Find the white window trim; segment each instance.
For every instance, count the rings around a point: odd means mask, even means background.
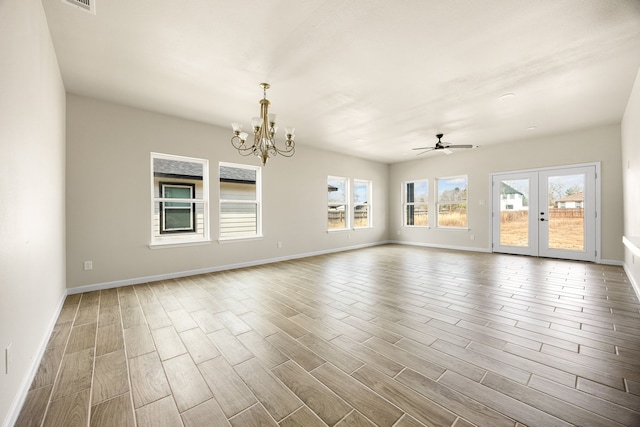
[[[207,244],[211,242],[210,235],[209,194],[209,165],[207,159],[189,157],[152,152],[150,154],[150,238],[149,249],[164,248]],[[154,158],[195,163],[201,163],[203,167],[203,180],[202,199],[193,199],[187,200],[191,203],[203,203],[203,221],[204,231],[203,236],[188,234],[164,234],[160,236],[155,236],[154,223],[154,217],[155,203],[168,201],[173,202],[178,202],[183,199],[167,199],[155,196]]]
[[[352,191],[355,198],[355,190],[356,184],[367,184],[367,203],[356,203],[354,199],[352,203],[353,207],[353,230],[357,230],[368,229],[373,228],[373,215],[372,211],[373,203],[373,180],[355,179],[353,181],[354,190]],[[356,205],[367,205],[368,226],[356,226],[355,216],[356,212]]]
[[[453,176],[435,178],[434,182],[435,192],[434,190],[435,198],[435,219],[436,229],[451,230],[469,230],[469,184],[468,175],[457,175]],[[440,202],[439,197],[439,181],[444,180],[456,179],[457,178],[464,178],[466,182],[467,197],[465,201],[466,209],[466,226],[461,227],[453,226],[444,226],[440,225],[438,221],[439,213]],[[455,202],[445,202],[445,204],[460,204]]]
[[[246,169],[251,169],[256,171],[256,200],[245,200],[223,199],[219,196],[218,217],[218,242],[220,243],[237,241],[258,240],[263,238],[262,229],[262,179],[261,174],[262,168],[258,166],[225,162],[219,162],[217,178],[218,188],[220,185],[220,167],[226,167]],[[222,205],[225,203],[244,204],[256,204],[256,234],[243,236],[221,237],[220,234],[220,221],[222,210]]]
[[[406,186],[408,183],[427,182],[427,187],[428,191],[427,198],[427,208],[429,209],[431,202],[431,189],[429,185],[429,178],[422,178],[420,179],[407,180],[402,182],[401,195],[401,208],[402,210],[401,215],[402,227],[411,228],[430,228],[430,224],[432,215],[428,215],[428,221],[427,225],[410,225],[406,224],[406,210],[407,206],[411,204],[415,206],[415,201],[410,203],[406,202]]]

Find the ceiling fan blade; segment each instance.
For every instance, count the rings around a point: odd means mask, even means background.
[[[421,147],[417,148],[413,148],[412,150],[422,150],[433,149],[433,147]]]
[[[473,145],[467,144],[469,145],[449,145],[444,148],[473,148]]]
[[[431,151],[435,149],[431,147],[427,147],[422,150],[425,150],[419,153],[417,153],[417,155],[421,155]]]

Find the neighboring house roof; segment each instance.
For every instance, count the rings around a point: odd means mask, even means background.
[[[503,182],[501,182],[501,194],[518,194],[522,196],[524,196],[524,194],[514,188]]]
[[[153,166],[154,176],[160,177],[179,178],[184,178],[198,180],[203,180],[203,169],[202,164],[199,163],[155,158],[153,160]]]
[[[333,192],[338,191],[338,188],[334,186],[330,185],[328,185],[328,192]]]
[[[220,182],[227,182],[252,184],[256,184],[256,171],[252,169],[239,168],[220,166]]]
[[[584,194],[583,192],[579,192],[574,194],[573,194],[561,199],[557,199],[556,203],[561,202],[566,202],[583,201],[584,199]]]

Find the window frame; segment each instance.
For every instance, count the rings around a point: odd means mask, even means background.
[[[160,202],[159,208],[160,220],[160,234],[185,233],[196,233],[196,203],[189,203],[188,206],[165,206],[171,203],[186,203],[184,202]],[[189,209],[190,227],[188,228],[177,228],[167,229],[166,225],[167,209],[172,210],[182,210]],[[165,200],[171,197],[166,197],[165,188],[171,187],[174,188],[189,188],[191,197],[187,199],[195,199],[196,190],[195,185],[196,184],[175,182],[167,181],[169,182],[159,181],[159,193],[161,198]]]
[[[219,162],[218,167],[218,185],[219,193],[218,210],[219,208],[218,238],[219,242],[228,242],[255,239],[259,239],[263,237],[262,230],[262,176],[261,178],[262,167],[258,166],[225,162]],[[255,215],[256,213],[256,233],[248,235],[222,236],[222,227],[221,223],[223,214],[223,204],[252,204],[256,206]],[[221,185],[221,167],[250,170],[255,171],[255,199],[223,199]]]
[[[353,182],[353,230],[360,229],[373,228],[372,204],[373,182],[370,180],[358,179],[354,179]],[[365,206],[367,214],[366,218],[368,224],[360,226],[357,225],[356,216],[357,211],[358,213],[358,206]],[[356,193],[357,195],[356,187],[358,184],[366,186],[366,200],[363,202],[356,202]]]
[[[402,226],[410,228],[430,228],[430,222],[431,220],[429,215],[430,195],[430,187],[428,178],[422,178],[411,180],[403,181],[401,195],[402,193]],[[427,222],[425,225],[415,224],[415,207],[416,203],[415,198],[415,191],[414,193],[412,201],[408,201],[407,186],[409,184],[413,184],[415,189],[415,183],[422,183],[422,182],[426,183],[427,190],[425,203],[427,208]],[[414,209],[414,224],[408,224],[408,210],[411,205]]]
[[[344,203],[331,203],[329,200],[329,194],[332,192],[328,190],[327,205],[326,227],[328,232],[337,232],[351,229],[351,215],[352,217],[350,206],[350,188],[351,180],[347,177],[328,175],[327,178],[327,186],[330,186],[330,180],[342,180],[344,189]],[[344,206],[344,227],[338,228],[329,228],[329,215],[330,209],[336,209],[338,212],[340,206]]]
[[[151,249],[176,246],[185,246],[210,243],[209,171],[209,163],[207,159],[155,152],[150,152],[150,240],[149,245]],[[164,203],[189,203],[193,212],[193,226],[191,230],[174,230],[167,232],[162,232],[162,212]],[[200,164],[202,168],[202,174],[201,179],[190,179],[178,174],[171,174],[167,175],[160,172],[156,175],[155,159],[171,161]],[[188,199],[168,198],[163,197],[161,183],[183,186],[192,184],[184,181],[192,181],[201,182],[201,193],[198,195],[198,186],[194,183],[192,197]],[[202,215],[202,231],[198,231],[198,205],[202,205],[201,211]]]
[[[469,211],[468,206],[469,208],[468,199],[469,201],[468,188],[469,184],[468,179],[468,175],[458,175],[456,176],[445,177],[439,178],[435,178],[436,213],[435,218],[436,227],[442,229],[449,229],[468,230],[469,219],[468,216]],[[460,205],[464,204],[465,218],[465,224],[461,226],[440,225],[440,208],[442,204],[451,205]],[[464,179],[464,188],[466,196],[464,200],[442,201],[440,199],[440,181],[447,181],[456,180],[458,179]]]

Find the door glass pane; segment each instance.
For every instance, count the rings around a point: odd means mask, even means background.
[[[520,179],[516,180],[500,180],[500,245],[527,247],[529,246],[529,206],[530,184],[529,179]]]
[[[585,178],[584,174],[552,176],[548,178],[547,198],[548,202],[548,225],[549,229],[548,248],[553,249],[584,251],[584,237],[585,233],[584,222],[584,196]]]

